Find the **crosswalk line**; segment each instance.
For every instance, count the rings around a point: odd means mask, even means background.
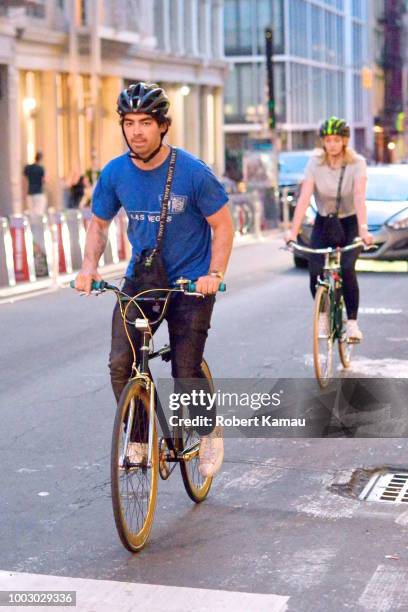
[[[184,587],[145,584],[103,580],[87,579],[4,571],[0,571],[0,591],[42,591],[46,590],[57,591],[76,591],[76,608],[59,606],[58,609],[75,610],[80,612],[131,611],[137,608],[147,609],[151,612],[179,612],[183,611],[204,612],[210,609],[214,612],[226,612],[232,610],[239,612],[284,612],[287,608],[288,596]],[[36,606],[34,610],[53,610],[48,606]],[[18,609],[29,609],[25,605]]]
[[[395,612],[399,611],[403,612],[407,610],[408,588],[408,583],[406,579],[407,572],[405,567],[398,567],[390,565],[379,565],[367,585],[358,602],[362,609],[368,612]]]

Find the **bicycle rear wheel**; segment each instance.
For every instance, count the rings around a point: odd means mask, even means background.
[[[183,427],[177,428],[178,447],[179,451],[188,450],[192,453],[190,457],[180,461],[180,466],[183,482],[187,493],[194,502],[199,503],[203,501],[207,496],[211,487],[212,481],[212,477],[204,478],[199,471],[199,444],[200,438],[193,427]],[[210,390],[213,394],[214,387],[210,370],[207,362],[203,359],[201,366],[202,371],[209,384]],[[182,409],[186,412],[185,416],[188,416],[186,407]]]
[[[147,446],[150,421],[150,395],[139,381],[134,380],[128,383],[121,394],[115,419],[112,437],[111,460],[111,490],[114,518],[119,536],[124,546],[132,552],[137,552],[144,546],[148,538],[152,527],[157,497],[158,477],[158,451],[157,428],[155,420],[153,415],[153,443],[151,465],[147,465]],[[137,442],[138,454],[129,454],[129,442]]]
[[[331,322],[330,299],[328,288],[324,286],[319,286],[316,293],[314,311],[313,340],[313,353],[315,374],[321,388],[326,388],[332,378],[333,358],[333,338]]]
[[[341,296],[339,305],[340,317],[341,317],[339,334],[338,343],[339,354],[341,362],[344,368],[348,368],[350,365],[352,356],[353,348],[353,344],[347,342],[346,326],[347,324],[347,314],[343,296]]]

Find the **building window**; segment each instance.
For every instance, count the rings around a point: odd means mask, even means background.
[[[312,68],[312,96],[313,100],[312,107],[312,119],[313,123],[321,123],[326,115],[325,110],[325,98],[324,75],[324,70],[320,68]]]
[[[307,37],[307,6],[305,0],[292,0],[289,4],[290,37],[290,53],[295,56],[307,58],[310,53]]]
[[[362,18],[362,5],[361,0],[353,0],[352,3],[352,16],[360,19]]]
[[[267,94],[266,83],[266,67],[264,62],[248,63],[235,64],[228,77],[224,92],[224,110],[226,123],[257,123],[265,120]],[[276,63],[274,67],[276,117],[279,122],[285,122],[284,104],[285,90],[284,63]]]
[[[354,121],[359,122],[363,121],[363,95],[361,79],[361,74],[356,74],[358,75],[354,75],[354,107]]]
[[[353,22],[353,32],[352,36],[353,44],[352,42],[353,60],[353,65],[356,67],[361,67],[363,62],[362,61],[363,50],[362,49],[362,26]]]
[[[323,29],[323,10],[319,7],[312,5],[311,10],[312,43],[312,58],[317,61],[324,61],[324,49],[325,47]]]
[[[226,54],[235,55],[251,55],[253,50],[252,37],[252,0],[226,0],[224,7],[225,31],[225,42]]]
[[[255,4],[256,16],[256,28],[257,54],[265,54],[265,28],[269,27],[273,27],[273,49],[275,54],[280,54],[284,53],[284,13],[283,0],[256,0]]]
[[[291,77],[290,82],[290,89],[288,93],[288,99],[291,109],[290,123],[310,123],[309,108],[309,90],[310,76],[309,67],[302,64],[291,63],[290,68],[290,73]]]
[[[154,13],[154,31],[157,43],[156,44],[158,49],[165,49],[165,28],[166,18],[164,14],[164,9],[163,0],[155,0],[153,9]]]
[[[336,18],[335,14],[329,11],[325,11],[325,32],[326,54],[326,62],[330,64],[337,64],[337,55],[336,50],[337,46],[336,39]]]

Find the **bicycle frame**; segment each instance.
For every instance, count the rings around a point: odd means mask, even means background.
[[[319,276],[317,280],[317,286],[323,286],[327,288],[329,293],[330,309],[330,326],[332,339],[340,339],[343,333],[343,324],[340,307],[340,299],[343,283],[341,271],[341,253],[339,250],[332,253],[325,253],[325,259],[322,278]]]

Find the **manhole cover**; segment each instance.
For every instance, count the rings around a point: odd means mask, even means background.
[[[373,475],[359,496],[359,499],[367,501],[373,501],[393,503],[408,503],[408,471],[393,471],[387,472],[381,471]]]

